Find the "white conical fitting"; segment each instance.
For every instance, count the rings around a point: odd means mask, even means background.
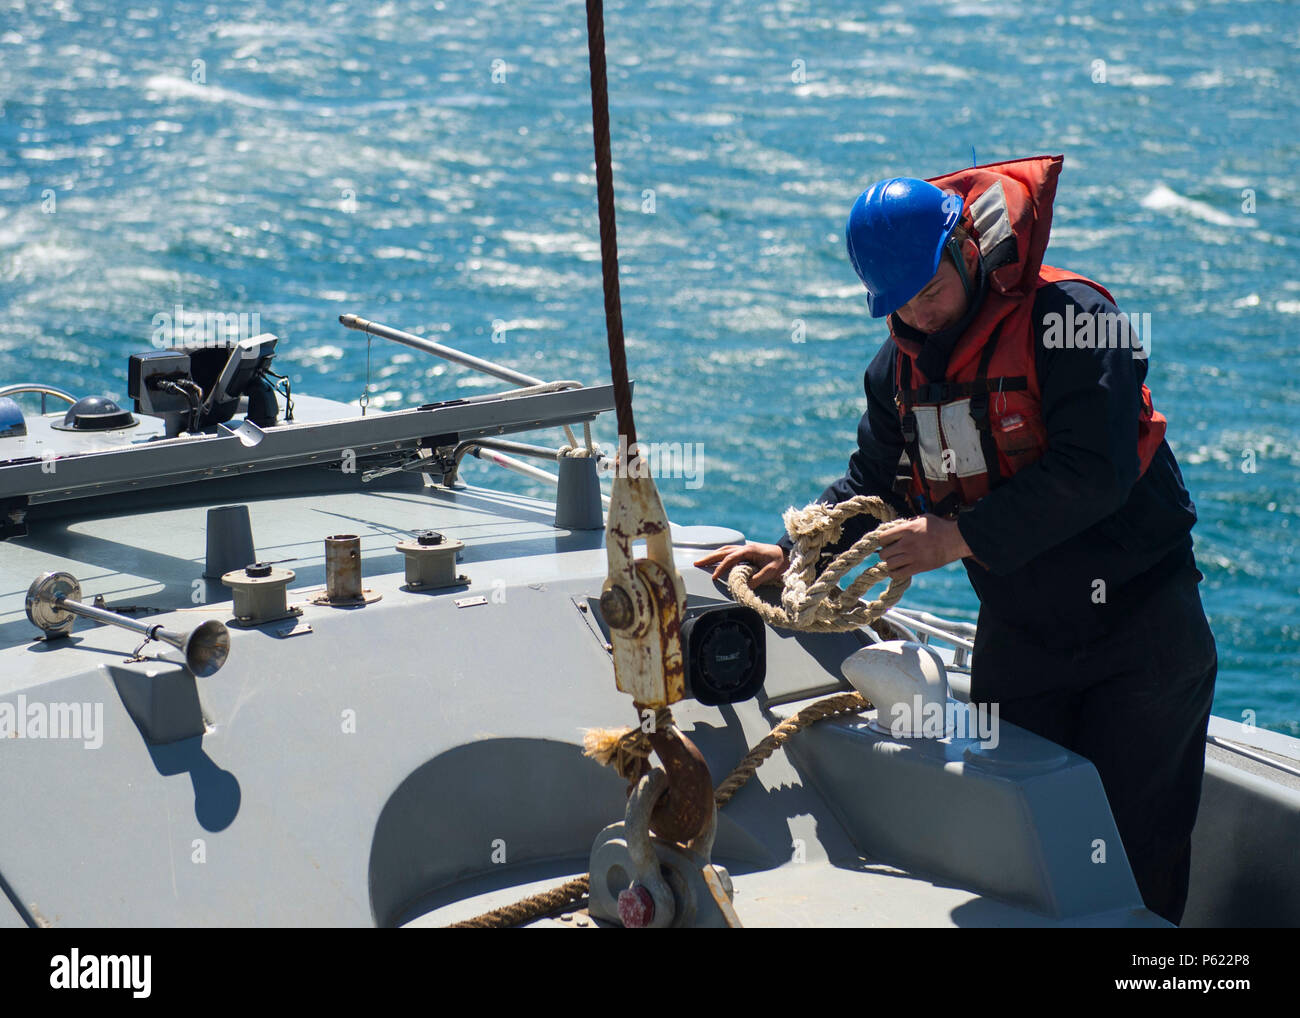
[[[844,660],[840,668],[847,681],[878,709],[874,727],[899,738],[933,737],[951,734],[950,713],[948,707],[949,689],[944,662],[932,648],[912,641],[887,641],[860,649]]]

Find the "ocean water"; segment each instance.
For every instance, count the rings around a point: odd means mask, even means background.
[[[1195,533],[1203,596],[1221,651],[1215,713],[1300,736],[1300,485],[1300,296],[1297,81],[1300,21],[1291,2],[909,3],[611,3],[606,11],[623,307],[640,437],[700,452],[659,485],[674,520],[732,525],[758,541],[777,538],[783,508],[808,502],[845,469],[863,404],[862,370],[887,333],[871,318],[844,249],[843,222],[853,198],[874,179],[898,174],[930,176],[971,164],[1042,153],[1065,154],[1048,260],[1103,281],[1126,311],[1151,314],[1149,384],[1201,517]],[[535,2],[216,3],[0,0],[0,381],[41,380],[76,392],[124,395],[127,354],[149,346],[155,316],[174,309],[251,315],[282,338],[277,363],[299,390],[391,408],[489,390],[500,383],[390,344],[367,345],[335,319],[354,311],[548,378],[607,379],[583,5]],[[915,580],[908,601],[971,619],[977,604],[957,564]],[[466,480],[547,495],[517,476],[472,461]],[[597,425],[597,439],[613,440],[613,418]]]

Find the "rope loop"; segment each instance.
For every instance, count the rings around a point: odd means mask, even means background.
[[[910,578],[891,577],[883,561],[864,570],[845,590],[838,583],[847,573],[881,548],[881,536],[890,532],[890,524],[902,522],[890,504],[875,496],[859,495],[831,506],[815,502],[801,509],[787,508],[783,518],[793,546],[777,604],[774,593],[762,594],[748,586],[754,567],[749,563],[738,563],[727,576],[728,589],[737,602],[755,609],[767,624],[807,632],[844,632],[873,623],[898,602],[910,584]],[[842,537],[844,523],[861,513],[874,516],[881,524],[834,558],[818,576],[815,569],[825,546],[836,544]],[[863,602],[862,597],[869,588],[888,579],[890,585],[879,598]]]
[[[642,766],[652,752],[649,733],[641,726],[614,729],[606,728],[588,729],[584,734],[584,755],[594,759],[602,765],[612,767],[624,780],[635,781],[642,772]],[[670,707],[657,708],[653,723],[653,732],[666,730],[675,724]]]

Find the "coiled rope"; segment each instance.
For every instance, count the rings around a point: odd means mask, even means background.
[[[891,577],[883,561],[863,571],[847,588],[839,588],[840,579],[881,547],[881,537],[890,531],[890,523],[901,522],[892,507],[876,496],[856,496],[831,506],[814,503],[802,509],[788,508],[783,518],[793,546],[778,604],[771,593],[767,598],[758,592],[770,589],[768,584],[755,590],[748,585],[754,567],[749,563],[739,563],[728,574],[727,585],[735,601],[755,609],[765,621],[773,626],[807,632],[843,632],[873,623],[898,602],[909,585],[911,579]],[[844,523],[859,514],[869,514],[882,524],[835,557],[818,577],[815,571],[824,546],[840,541]],[[879,598],[865,602],[860,599],[869,588],[887,579],[891,583]]]
[[[821,720],[871,709],[871,703],[857,692],[834,695],[809,705],[779,724],[752,748],[715,790],[714,800],[717,807],[723,807],[754,774],[759,767],[798,732]],[[585,874],[548,890],[466,920],[451,924],[448,928],[505,928],[518,926],[550,915],[582,900],[590,891],[590,874]],[[624,778],[630,779],[639,763],[650,755],[650,746],[646,732],[637,727],[617,730],[591,729],[584,738],[585,754],[613,768]],[[669,708],[660,708],[655,719],[656,726],[674,723]]]

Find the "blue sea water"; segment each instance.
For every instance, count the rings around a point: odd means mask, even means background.
[[[864,403],[861,372],[887,334],[871,319],[843,246],[843,218],[860,189],[886,175],[929,176],[979,162],[1043,153],[1065,154],[1049,260],[1104,282],[1126,311],[1151,314],[1149,383],[1199,512],[1195,546],[1221,660],[1215,712],[1300,736],[1300,488],[1300,356],[1294,343],[1300,314],[1297,78],[1300,20],[1293,2],[908,2],[613,2],[606,11],[624,320],[641,438],[703,450],[689,477],[659,479],[672,518],[732,525],[758,541],[775,540],[785,506],[805,504],[844,470]],[[277,364],[300,390],[354,401],[367,384],[365,339],[336,325],[338,313],[357,312],[548,378],[607,379],[583,4],[536,2],[157,2],[4,0],[0,19],[0,382],[37,379],[78,392],[123,394],[127,353],[149,345],[154,316],[173,309],[254,314],[282,339]],[[499,383],[385,343],[371,350],[371,400],[387,408],[492,389]],[[977,605],[959,565],[917,579],[908,601],[972,619]],[[466,479],[547,495],[517,476],[474,463]]]

